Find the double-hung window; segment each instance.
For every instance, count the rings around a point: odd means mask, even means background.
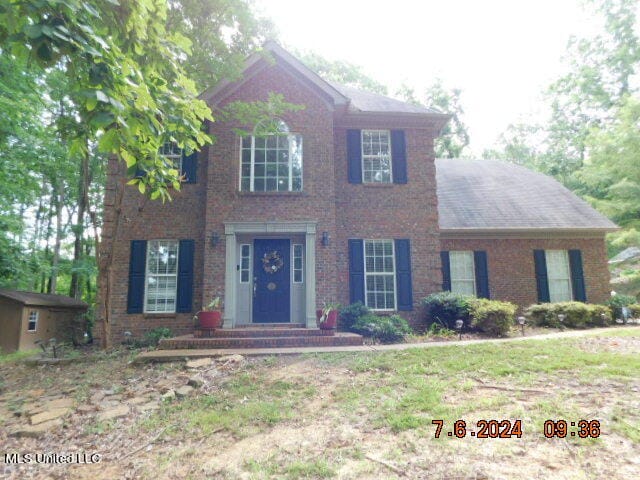
[[[364,183],[392,183],[392,162],[390,132],[389,130],[362,130],[361,134],[362,150],[362,171]]]
[[[567,250],[546,250],[545,253],[549,290],[549,298],[550,302],[556,302],[571,301],[573,297],[569,259]]]
[[[450,266],[451,286],[451,292],[466,295],[476,295],[476,283],[475,274],[474,255],[472,251],[449,251]]]
[[[144,311],[150,313],[174,313],[176,309],[178,258],[179,241],[170,240],[153,240],[148,242],[146,264],[146,278],[145,299],[144,303],[145,307]]]
[[[365,295],[366,305],[372,309],[377,310],[396,310],[395,266],[394,244],[393,240],[365,240],[364,245],[365,267]]]
[[[183,169],[182,162],[182,150],[175,143],[171,142],[165,142],[161,148],[159,152],[173,164],[175,169],[182,174]]]
[[[36,332],[37,330],[37,325],[38,321],[39,313],[38,311],[33,311],[33,310],[29,312],[28,322],[28,326],[27,331],[30,332]]]
[[[240,190],[254,192],[271,192],[302,191],[302,160],[303,148],[301,135],[291,134],[285,122],[279,122],[277,133],[265,135],[254,135],[241,138],[241,153]]]

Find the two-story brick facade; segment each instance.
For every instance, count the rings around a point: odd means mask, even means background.
[[[587,295],[600,302],[608,289],[603,234],[615,226],[591,210],[586,213],[589,238],[576,241],[563,229],[558,240],[551,228],[538,235],[524,228],[518,238],[500,236],[500,229],[468,235],[454,224],[441,228],[433,142],[449,117],[436,111],[324,81],[280,47],[270,42],[264,48],[270,55],[257,54],[249,59],[242,79],[223,83],[202,95],[215,112],[235,101],[266,100],[271,92],[282,94],[287,102],[305,106],[281,115],[279,134],[238,136],[232,121],[215,121],[209,126],[216,143],[181,164],[189,180],[168,204],[146,201],[133,189],[126,189],[116,233],[113,208],[123,167],[111,162],[106,198],[103,248],[113,250],[111,337],[117,343],[128,330],[135,335],[163,325],[180,334],[193,330],[192,315],[216,296],[223,296],[225,329],[249,324],[296,322],[315,328],[315,310],[327,302],[346,304],[358,300],[381,312],[399,312],[417,326],[421,320],[420,299],[445,287],[527,303],[545,299],[545,289],[562,292],[561,278],[553,277],[565,258],[555,250],[564,249],[572,275],[577,270],[575,250],[581,248],[585,271],[570,279],[578,299],[587,279]],[[518,285],[519,293],[508,290],[510,270],[524,271],[530,281]],[[550,249],[546,288],[542,278],[540,249]],[[106,281],[101,279],[100,307],[104,305]],[[510,262],[525,262],[527,266],[516,266]],[[465,268],[472,273],[465,281]]]

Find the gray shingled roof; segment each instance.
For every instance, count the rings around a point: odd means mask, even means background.
[[[0,289],[0,297],[8,298],[24,305],[32,306],[55,307],[60,308],[83,309],[88,309],[88,304],[70,297],[60,295],[46,294],[31,292],[4,289]]]
[[[445,115],[439,111],[421,106],[408,103],[379,94],[360,90],[356,88],[329,81],[326,82],[343,95],[350,99],[350,110],[356,112],[396,113],[425,114]]]
[[[526,229],[576,229],[615,230],[616,225],[554,179],[518,165],[492,160],[437,159],[436,163],[439,222],[441,229],[496,229],[503,230]]]

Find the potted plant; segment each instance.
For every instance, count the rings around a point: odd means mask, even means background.
[[[337,323],[339,304],[335,303],[326,303],[324,307],[316,311],[318,327],[323,330],[331,330],[336,329]]]
[[[220,296],[216,297],[205,307],[201,311],[197,312],[197,318],[199,323],[199,327],[205,329],[213,329],[222,327],[223,323],[221,309],[222,302]]]

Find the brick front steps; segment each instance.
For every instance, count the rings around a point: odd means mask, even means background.
[[[357,346],[363,345],[362,336],[351,333],[324,331],[319,329],[280,327],[252,327],[232,329],[219,329],[211,333],[211,337],[188,335],[161,340],[158,348],[162,350],[191,349],[234,349],[257,348],[308,347]]]

